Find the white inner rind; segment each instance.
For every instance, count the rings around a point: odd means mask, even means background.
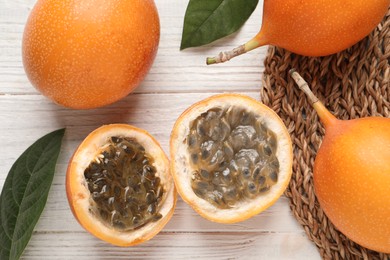
[[[274,111],[254,99],[248,98],[242,98],[238,95],[223,95],[208,100],[204,103],[196,104],[184,113],[187,113],[180,121],[176,122],[174,136],[172,136],[171,155],[175,156],[171,159],[174,167],[173,172],[176,183],[180,183],[177,187],[180,194],[195,210],[203,216],[213,221],[220,222],[234,222],[243,220],[248,218],[273,204],[286,188],[291,177],[292,165],[292,148],[290,138],[284,125]],[[247,199],[237,202],[233,208],[223,209],[218,208],[195,194],[191,186],[191,181],[193,174],[193,170],[190,165],[190,155],[187,149],[186,139],[190,132],[190,124],[200,115],[213,108],[227,109],[232,106],[242,107],[249,112],[255,114],[258,119],[265,123],[265,126],[274,132],[278,140],[277,145],[276,157],[278,158],[280,165],[277,183],[273,185],[267,193],[259,195],[252,199]]]
[[[116,125],[115,127],[105,128],[104,126],[96,130],[89,135],[80,146],[84,149],[78,149],[74,155],[71,165],[71,181],[77,186],[71,185],[71,187],[78,187],[77,191],[71,189],[74,209],[79,221],[87,230],[104,240],[109,236],[111,241],[115,240],[120,241],[126,241],[127,244],[140,240],[151,235],[151,231],[155,231],[156,226],[162,225],[162,221],[166,223],[168,219],[164,220],[165,216],[169,218],[172,214],[172,208],[175,203],[174,188],[173,181],[169,171],[169,163],[161,147],[157,145],[152,137],[144,131],[128,126]],[[146,151],[154,160],[153,166],[157,169],[156,174],[161,180],[161,185],[163,185],[165,192],[159,206],[160,207],[158,212],[162,215],[162,219],[154,222],[150,222],[141,228],[131,231],[119,231],[114,229],[101,221],[99,217],[95,216],[89,208],[94,202],[90,197],[90,192],[84,176],[84,171],[100,152],[100,148],[106,145],[108,141],[112,136],[134,138],[138,143],[144,147]],[[97,230],[102,234],[97,234],[95,230]],[[87,145],[83,144],[88,141]],[[91,227],[91,222],[94,227]]]

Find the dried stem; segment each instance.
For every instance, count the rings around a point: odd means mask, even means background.
[[[206,61],[206,64],[209,65],[218,63],[222,63],[228,61],[232,58],[240,55],[246,53],[245,46],[246,45],[240,45],[240,46],[230,51],[220,52],[219,55],[218,55],[214,57],[208,57]]]
[[[208,57],[206,61],[207,66],[208,65],[226,62],[235,57],[250,51],[264,45],[268,44],[268,42],[266,38],[261,31],[255,36],[255,37],[246,43],[230,51],[228,51],[222,52],[218,55],[214,57]]]
[[[314,94],[309,87],[308,83],[294,70],[296,69],[291,69],[289,72],[291,76],[299,87],[307,96],[309,100],[319,116],[325,127],[329,126],[335,123],[337,120],[326,108],[318,99]]]

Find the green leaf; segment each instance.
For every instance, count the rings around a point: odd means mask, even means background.
[[[186,48],[204,45],[231,34],[239,29],[251,15],[255,9],[258,3],[258,0],[190,0],[186,11],[181,45],[180,49],[182,50]]]
[[[34,228],[43,210],[46,203],[49,191],[54,175],[56,164],[60,150],[62,139],[64,135],[65,129],[61,129],[46,135],[38,140],[25,151],[16,161],[13,165],[5,181],[0,197],[0,259],[19,259],[31,236]]]

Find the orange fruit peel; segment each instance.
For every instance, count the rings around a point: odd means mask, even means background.
[[[315,159],[313,174],[315,192],[320,205],[329,219],[337,228],[341,232],[351,240],[369,249],[385,253],[390,253],[390,202],[389,198],[390,176],[390,119],[382,117],[368,117],[349,120],[340,120],[333,116],[311,91],[307,83],[295,70],[290,70],[291,75],[299,87],[307,96],[325,128],[325,136]]]
[[[100,107],[113,103],[123,98],[133,91],[145,77],[152,65],[158,49],[160,34],[160,25],[158,11],[153,0],[121,0],[117,1],[107,0],[100,0],[98,4],[94,1],[52,1],[38,0],[34,7],[25,26],[22,48],[23,63],[26,74],[33,86],[45,96],[60,105],[75,109],[88,109]]]

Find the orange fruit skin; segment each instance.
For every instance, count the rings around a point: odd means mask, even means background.
[[[27,75],[32,84],[43,94],[57,103],[67,107],[78,109],[87,109],[99,107],[110,104],[124,97],[134,90],[144,78],[152,65],[157,52],[160,34],[160,26],[158,12],[153,0],[86,0],[82,1],[68,0],[39,0],[34,7],[30,15],[25,28],[22,47],[23,64]]]
[[[331,221],[339,230],[356,243],[373,250],[390,254],[390,119],[372,117],[346,121],[336,120],[336,124],[327,126],[325,138],[316,157],[314,169],[314,179],[315,191],[322,208]]]
[[[307,56],[323,56],[333,54],[345,49],[351,46],[369,34],[380,22],[389,8],[390,0],[305,0],[301,1],[291,0],[264,0],[264,8],[263,25],[260,33],[257,38],[263,44],[272,44],[286,49],[295,53]]]

